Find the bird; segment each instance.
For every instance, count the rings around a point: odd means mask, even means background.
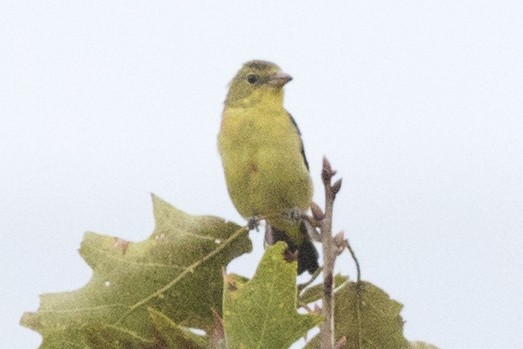
[[[297,273],[302,274],[305,270],[312,274],[318,269],[318,253],[307,231],[307,224],[300,215],[311,207],[313,188],[300,131],[295,120],[283,107],[284,87],[293,78],[272,62],[261,60],[252,60],[245,63],[232,80],[224,103],[218,140],[218,148],[222,161],[228,192],[235,207],[241,216],[251,221],[258,217],[266,221],[266,242],[271,244],[280,241],[286,242],[290,251],[297,254]]]

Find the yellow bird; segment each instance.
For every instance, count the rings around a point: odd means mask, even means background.
[[[306,225],[297,214],[310,208],[313,190],[299,129],[293,118],[283,107],[283,86],[293,78],[273,63],[259,60],[246,62],[232,81],[225,101],[218,141],[218,146],[222,161],[229,193],[235,207],[242,216],[248,219],[259,217],[266,220],[269,227],[268,242],[285,241],[292,252],[298,251],[298,274],[306,270],[312,274],[318,267],[318,253],[307,233]]]

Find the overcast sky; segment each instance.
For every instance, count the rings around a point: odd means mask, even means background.
[[[322,202],[319,172],[323,154],[328,157],[344,181],[335,209],[335,228],[346,232],[360,259],[364,278],[381,287],[404,305],[405,335],[412,340],[424,340],[445,348],[523,348],[523,14],[523,1],[266,1],[249,4],[245,1],[2,1],[0,5],[0,270],[2,298],[0,309],[0,343],[7,348],[36,348],[41,336],[18,325],[21,313],[38,309],[38,294],[79,288],[90,278],[90,270],[76,252],[86,229],[137,241],[145,239],[153,230],[150,191],[189,213],[217,215],[244,224],[228,197],[215,141],[228,82],[245,61],[255,58],[274,61],[295,78],[286,87],[285,104],[301,128],[316,190],[315,201]],[[262,235],[253,233],[257,254],[246,256],[229,269],[248,275],[253,272],[261,252]],[[354,268],[346,262],[339,270],[354,276]]]

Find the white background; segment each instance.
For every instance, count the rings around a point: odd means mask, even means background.
[[[404,304],[405,334],[410,340],[422,339],[444,348],[523,348],[523,43],[523,2],[517,1],[267,1],[252,3],[245,1],[1,1],[0,7],[0,344],[6,348],[37,348],[40,335],[17,325],[22,312],[38,309],[38,294],[79,288],[90,278],[90,270],[76,252],[86,229],[136,241],[145,239],[153,230],[150,191],[189,213],[218,215],[242,223],[228,197],[215,141],[227,84],[243,62],[255,58],[273,60],[295,79],[286,87],[286,106],[300,125],[316,189],[315,201],[322,201],[319,172],[322,156],[326,154],[345,181],[335,209],[335,229],[346,231],[360,259],[364,277],[386,290],[391,296]],[[252,274],[261,252],[262,234],[252,233],[258,254],[247,256],[229,269]],[[354,270],[345,256],[341,270],[354,276]]]

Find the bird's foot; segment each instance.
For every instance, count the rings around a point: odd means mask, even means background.
[[[321,235],[318,230],[318,228],[313,225],[310,220],[304,219],[303,221],[303,225],[308,236],[314,241],[321,242]]]
[[[271,245],[272,245],[276,242],[275,237],[273,233],[272,226],[271,228],[270,224],[266,224],[265,227],[265,235],[264,239],[266,244]]]
[[[288,218],[291,220],[297,221],[301,221],[303,218],[303,211],[298,208],[292,208],[288,213]]]
[[[250,231],[251,230],[256,229],[256,231],[259,231],[258,227],[259,227],[260,220],[261,220],[259,216],[253,216],[249,218],[248,221],[247,225]]]

